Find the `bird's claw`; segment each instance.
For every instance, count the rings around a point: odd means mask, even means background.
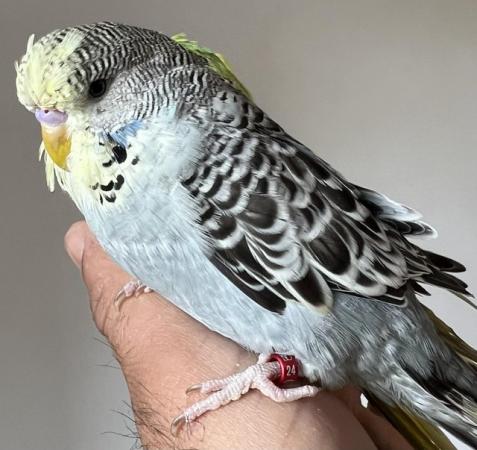
[[[202,383],[198,383],[190,386],[186,389],[186,394],[188,394],[194,391],[201,390],[202,388]]]
[[[186,417],[182,414],[178,416],[172,421],[170,428],[171,433],[173,436],[177,436],[179,432],[187,422],[187,421]]]
[[[216,379],[192,385],[186,390],[187,394],[194,391],[198,391],[202,394],[211,394],[187,408],[174,419],[171,425],[171,434],[176,437],[184,425],[191,424],[199,417],[209,411],[214,410],[234,400],[238,400],[243,395],[251,389],[256,389],[266,396],[277,402],[288,402],[316,395],[319,391],[318,387],[308,385],[286,389],[277,386],[271,381],[278,378],[280,374],[280,365],[275,361],[268,362],[268,357],[261,356],[258,363],[241,372],[222,379]]]
[[[114,300],[114,304],[119,308],[123,302],[125,300],[132,297],[136,297],[142,294],[152,292],[152,289],[143,283],[139,280],[135,279],[130,281],[123,286],[116,296]]]

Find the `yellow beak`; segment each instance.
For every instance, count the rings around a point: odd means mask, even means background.
[[[52,126],[42,123],[41,126],[43,143],[48,154],[57,166],[67,171],[67,158],[70,152],[71,146],[71,138],[68,133],[67,127],[64,124]]]

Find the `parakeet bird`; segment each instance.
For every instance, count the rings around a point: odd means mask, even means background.
[[[477,354],[419,302],[416,296],[428,294],[422,284],[442,287],[470,302],[466,284],[451,274],[465,270],[460,263],[425,250],[410,242],[407,237],[434,236],[434,229],[420,220],[419,213],[377,192],[352,183],[280,127],[255,103],[222,56],[180,35],[170,38],[158,32],[130,26],[105,22],[54,31],[36,42],[30,37],[25,56],[16,64],[18,100],[41,122],[43,142],[39,153],[44,155],[48,185],[52,190],[56,181],[71,196],[104,249],[143,286],[149,286],[203,324],[261,356],[257,364],[238,375],[198,385],[203,394],[211,394],[184,411],[173,423],[177,428],[254,387],[276,401],[289,401],[316,394],[319,389],[337,389],[350,382],[361,387],[416,448],[453,448],[437,427],[444,427],[477,449]],[[286,358],[270,357],[271,353],[294,355],[300,363],[300,374],[312,384],[285,389],[272,382],[286,366]]]

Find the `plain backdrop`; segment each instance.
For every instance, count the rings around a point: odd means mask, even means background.
[[[93,326],[84,289],[78,273],[63,252],[63,235],[69,225],[80,216],[64,193],[49,194],[44,181],[43,165],[38,163],[39,128],[33,117],[19,106],[16,99],[13,61],[23,54],[29,34],[40,36],[58,27],[105,20],[113,20],[160,30],[169,34],[185,32],[202,43],[227,55],[240,78],[252,91],[258,104],[297,138],[304,142],[356,183],[377,189],[420,210],[440,232],[440,239],[423,243],[429,248],[460,260],[470,269],[462,278],[477,288],[476,178],[477,162],[477,2],[473,0],[368,1],[206,0],[186,1],[40,0],[2,0],[0,20],[0,137],[0,259],[0,448],[8,450],[85,450],[130,449],[134,441],[113,433],[127,433],[128,422],[116,410],[127,413],[127,393],[120,371],[106,366],[116,363]],[[444,291],[436,291],[427,303],[471,343],[477,345],[476,312]]]

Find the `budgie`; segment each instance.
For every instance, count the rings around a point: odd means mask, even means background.
[[[37,41],[30,37],[25,55],[16,63],[18,100],[38,118],[42,131],[40,154],[44,156],[48,186],[53,190],[55,182],[71,196],[105,251],[135,279],[123,289],[122,296],[147,286],[211,329],[260,355],[258,363],[240,374],[195,385],[206,397],[186,409],[172,424],[175,430],[254,387],[275,401],[291,401],[316,394],[321,389],[335,390],[349,383],[359,386],[416,448],[453,448],[438,427],[445,428],[477,449],[477,354],[416,298],[428,294],[423,285],[439,286],[471,303],[466,284],[451,273],[466,270],[460,263],[421,248],[407,238],[434,235],[435,231],[413,210],[373,190],[354,184],[282,128],[261,109],[221,55],[179,35],[170,37],[152,30],[106,22],[56,30]],[[299,377],[307,382],[291,388],[278,383]]]

